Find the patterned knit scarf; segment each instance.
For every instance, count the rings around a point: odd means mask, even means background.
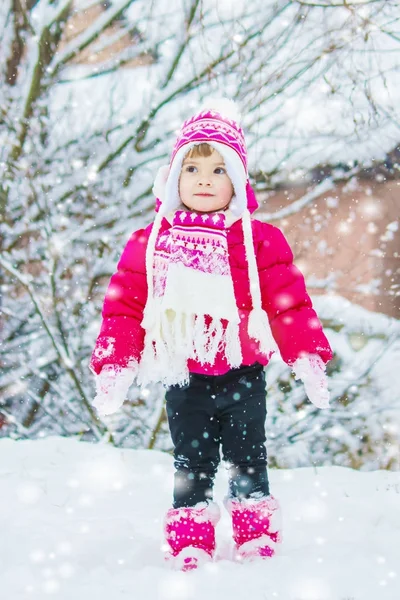
[[[142,384],[147,380],[160,381],[166,385],[187,383],[189,375],[187,364],[188,359],[194,359],[203,364],[213,364],[219,351],[223,352],[231,368],[241,366],[242,356],[239,335],[239,317],[229,263],[225,215],[221,213],[202,214],[180,210],[175,212],[171,228],[159,235],[154,249],[153,298],[147,303],[142,326],[146,329],[145,344],[140,366]]]

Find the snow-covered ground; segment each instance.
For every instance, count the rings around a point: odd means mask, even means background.
[[[64,600],[117,600],[129,598],[134,600],[228,600],[248,598],[254,600],[396,600],[400,597],[400,472],[356,472],[346,468],[332,467],[270,471],[273,492],[282,502],[284,521],[284,541],[280,555],[267,561],[245,565],[235,564],[228,560],[231,546],[230,522],[225,511],[217,529],[219,556],[216,562],[196,572],[171,572],[164,564],[161,550],[163,515],[170,505],[173,468],[172,457],[157,451],[119,450],[109,446],[80,443],[74,440],[54,437],[35,441],[0,440],[0,552],[1,598],[12,600],[53,597]],[[221,503],[226,487],[226,471],[221,467],[216,484],[215,499]]]

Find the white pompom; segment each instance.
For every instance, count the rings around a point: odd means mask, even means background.
[[[218,112],[222,116],[226,118],[234,121],[239,125],[241,121],[241,115],[239,110],[237,106],[234,101],[228,98],[214,98],[210,97],[212,98],[205,99],[201,105],[200,112],[207,110],[214,111]]]
[[[162,203],[165,198],[165,188],[169,173],[169,165],[162,165],[158,170],[154,183],[152,190],[155,197],[159,199]]]

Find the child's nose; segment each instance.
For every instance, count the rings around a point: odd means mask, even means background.
[[[211,179],[209,176],[200,174],[198,180],[198,185],[203,186],[211,186],[212,184]]]

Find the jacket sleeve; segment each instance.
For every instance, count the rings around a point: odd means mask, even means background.
[[[257,261],[259,273],[262,302],[263,309],[267,312],[273,335],[278,345],[282,358],[287,364],[292,365],[303,353],[318,354],[326,364],[333,356],[330,346],[306,289],[304,277],[297,267],[293,263],[293,254],[287,241],[282,232],[277,228],[268,224],[261,224],[257,249]]]
[[[90,363],[90,369],[98,375],[104,365],[109,364],[125,367],[130,364],[139,362],[144,343],[144,330],[141,326],[145,304],[147,299],[147,284],[145,262],[145,258],[149,232],[148,228],[144,230],[139,230],[133,233],[122,254],[117,267],[117,272],[112,275],[103,304],[101,329],[97,339]]]

